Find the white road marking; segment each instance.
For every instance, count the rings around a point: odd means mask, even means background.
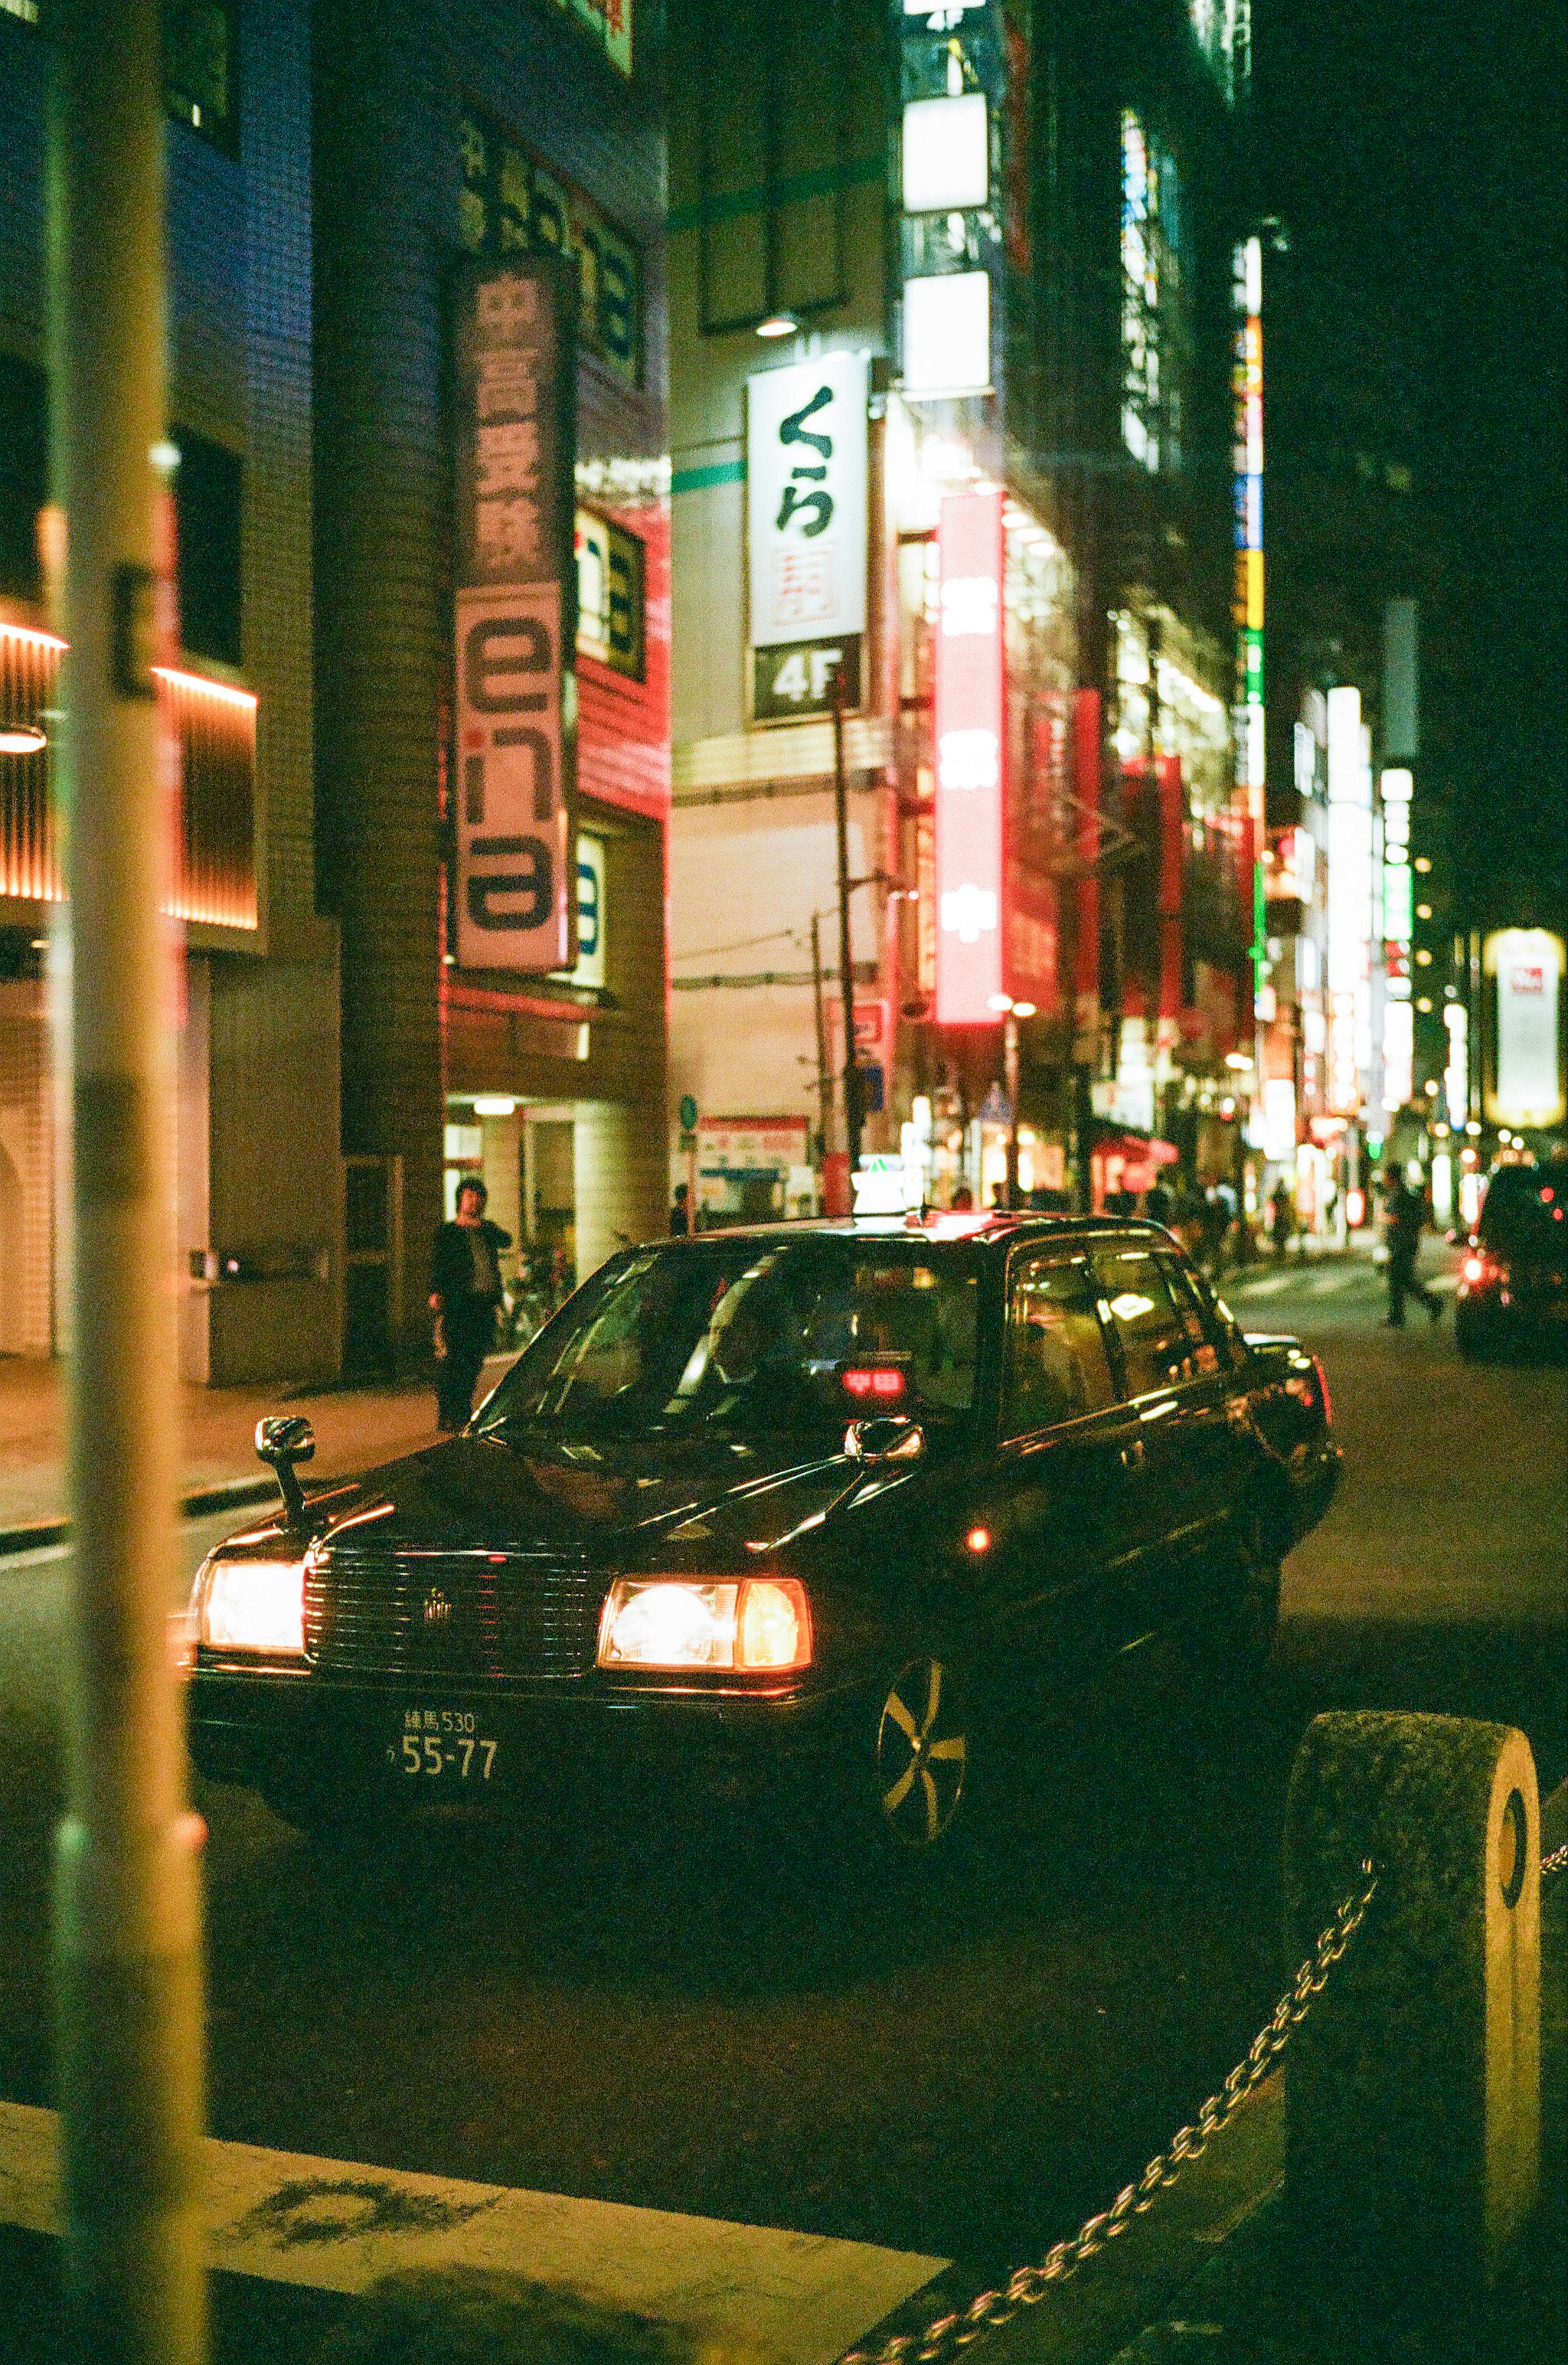
[[[831,2360],[949,2262],[856,2242],[208,2140],[207,2264],[216,2270],[353,2294],[388,2273],[411,2267],[476,2267],[568,2285],[601,2302],[735,2337],[764,2365],[831,2365]],[[58,2113],[0,2101],[0,2220],[35,2233],[59,2234]]]

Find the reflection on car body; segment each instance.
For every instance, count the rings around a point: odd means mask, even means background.
[[[252,1784],[298,1824],[428,1796],[529,1799],[544,1769],[607,1761],[644,1776],[801,1777],[873,1844],[924,1848],[943,1840],[963,1812],[990,1699],[1003,1684],[1077,1685],[1115,1651],[1169,1628],[1209,1667],[1256,1665],[1274,1633],[1281,1557],[1327,1506],[1338,1464],[1322,1369],[1293,1339],[1246,1339],[1166,1232],[1135,1221],[974,1216],[729,1231],[623,1251],[580,1289],[524,1351],[464,1434],[328,1491],[221,1545],[202,1566],[193,1597],[192,1747],[204,1773]]]

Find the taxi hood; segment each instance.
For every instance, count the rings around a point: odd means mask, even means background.
[[[566,1446],[467,1433],[376,1469],[351,1485],[334,1488],[307,1505],[307,1533],[318,1549],[340,1535],[364,1548],[549,1548],[656,1557],[663,1543],[682,1558],[704,1543],[733,1550],[773,1548],[804,1527],[814,1527],[868,1474],[836,1444],[825,1450],[798,1439],[739,1440],[714,1438]]]

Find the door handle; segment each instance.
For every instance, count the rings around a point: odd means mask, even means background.
[[[1122,1447],[1120,1456],[1124,1470],[1131,1471],[1141,1468],[1145,1461],[1146,1450],[1143,1439],[1136,1439]]]

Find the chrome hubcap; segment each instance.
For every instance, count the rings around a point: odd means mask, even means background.
[[[967,1773],[967,1742],[948,1698],[950,1688],[942,1663],[921,1658],[902,1668],[884,1702],[877,1739],[877,1778],[881,1812],[890,1831],[902,1843],[913,1847],[930,1846],[945,1833],[958,1810]]]

